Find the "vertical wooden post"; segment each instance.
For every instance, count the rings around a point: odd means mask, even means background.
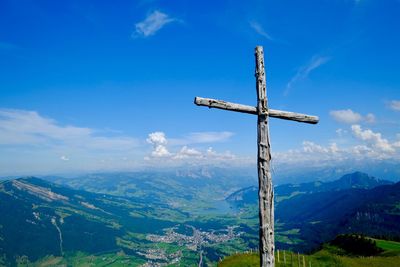
[[[259,216],[260,224],[259,235],[260,265],[262,267],[274,267],[275,264],[274,259],[274,203],[273,201],[274,197],[271,177],[270,166],[271,155],[270,152],[270,145],[268,121],[268,105],[266,91],[266,83],[263,48],[261,46],[257,46],[255,50],[256,64],[256,86],[257,92],[258,132],[258,168],[259,190]]]

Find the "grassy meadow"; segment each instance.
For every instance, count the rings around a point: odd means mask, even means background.
[[[366,266],[371,267],[396,267],[400,266],[400,243],[398,242],[375,239],[377,247],[381,248],[385,251],[376,256],[370,257],[360,257],[345,255],[337,248],[330,246],[324,246],[324,248],[310,255],[300,254],[289,251],[280,251],[275,254],[276,267],[287,267],[291,266],[298,267],[329,267],[333,266],[342,267],[362,267]],[[259,267],[259,255],[256,253],[245,253],[243,254],[237,254],[227,257],[217,264],[218,267]]]

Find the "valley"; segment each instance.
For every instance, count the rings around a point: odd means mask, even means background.
[[[197,266],[200,261],[203,266],[212,266],[224,257],[240,252],[258,249],[258,216],[257,195],[252,178],[231,179],[229,175],[224,176],[217,173],[201,179],[193,175],[154,173],[109,173],[88,175],[75,178],[47,177],[43,179],[31,177],[2,181],[0,185],[0,213],[14,215],[0,217],[0,258],[6,266],[40,266],[52,262],[56,264],[72,264],[77,267],[92,263],[101,266],[117,266],[128,264],[135,266]],[[399,222],[400,184],[380,180],[361,173],[351,173],[336,181],[281,185],[276,187],[276,249],[304,252],[311,252],[340,233],[363,233],[371,236],[395,239],[400,236]]]
[[[234,220],[221,216],[221,218],[209,215],[190,214],[160,202],[156,199],[152,202],[132,197],[125,197],[94,193],[52,183],[41,179],[31,177],[1,182],[0,187],[0,211],[4,214],[13,214],[13,216],[3,216],[0,220],[0,246],[4,261],[11,265],[15,265],[19,262],[39,262],[45,257],[52,256],[61,257],[69,261],[76,257],[77,252],[87,255],[100,255],[112,252],[129,255],[129,262],[134,262],[142,264],[150,263],[162,266],[178,262],[191,265],[197,263],[201,254],[204,262],[210,262],[234,249],[239,250],[247,245],[240,241],[240,231]],[[33,241],[38,246],[31,246]]]

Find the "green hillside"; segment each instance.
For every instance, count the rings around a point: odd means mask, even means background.
[[[32,262],[39,266],[50,266],[67,264],[74,266],[84,266],[96,262],[96,266],[126,264],[135,266],[150,262],[164,265],[179,262],[185,266],[195,265],[202,254],[202,261],[208,264],[235,251],[242,251],[249,246],[249,241],[242,239],[242,231],[237,221],[224,217],[211,216],[195,217],[160,202],[145,201],[134,197],[125,197],[94,193],[76,189],[35,178],[31,177],[0,182],[0,213],[6,216],[0,216],[0,266],[32,266]]]
[[[258,205],[245,205],[238,209],[227,206],[224,199],[230,189],[241,184],[231,184],[222,175],[220,179],[197,179],[192,172],[189,176],[173,175],[169,178],[164,174],[147,175],[135,174],[130,175],[120,174],[96,175],[61,181],[61,178],[54,178],[59,184],[32,177],[4,181],[0,182],[0,213],[7,216],[0,216],[0,266],[52,266],[56,265],[89,266],[116,266],[150,264],[159,264],[167,266],[193,266],[202,261],[203,266],[214,266],[221,258],[255,248],[258,244]],[[293,195],[278,202],[276,213],[276,245],[279,250],[307,252],[341,233],[373,233],[369,236],[398,240],[399,224],[400,183],[375,187],[371,189],[347,188],[360,184],[364,187],[366,183],[348,176],[344,183],[334,182],[334,188],[341,186],[340,190]],[[304,255],[304,262],[339,264],[350,262],[362,262],[361,259],[326,249],[312,255]],[[376,239],[377,245],[385,250],[377,257],[371,261],[385,261],[398,260],[399,243]],[[225,259],[239,262],[237,266],[257,264],[257,255],[247,254]],[[279,264],[291,260],[295,261],[299,256],[281,252]],[[245,195],[234,194],[234,201],[245,200]],[[376,185],[374,178],[369,180],[372,186]],[[289,186],[287,190],[295,190]]]
[[[278,258],[278,253],[276,253],[276,267],[303,266],[326,267],[334,266],[339,267],[362,267],[366,266],[373,267],[392,267],[399,266],[400,260],[400,243],[391,241],[372,239],[376,241],[377,246],[385,250],[379,256],[371,257],[352,257],[341,254],[344,253],[336,247],[327,245],[319,251],[311,255],[299,254],[288,251],[279,251],[279,261]],[[145,261],[124,253],[121,251],[116,253],[97,254],[93,255],[82,253],[69,254],[62,257],[57,257],[51,256],[45,257],[35,262],[30,262],[25,258],[19,258],[19,266],[31,266],[35,267],[71,265],[72,266],[111,266],[115,267],[124,266],[136,266],[144,263]],[[245,253],[243,254],[237,254],[227,257],[217,264],[218,267],[259,267],[259,257],[257,253]],[[192,266],[189,261],[185,261],[178,264],[173,264],[168,266]]]
[[[290,266],[302,266],[325,267],[335,266],[340,267],[362,267],[366,266],[373,267],[396,267],[400,266],[400,243],[398,242],[375,239],[371,239],[376,241],[376,246],[384,250],[379,255],[368,257],[348,256],[342,249],[329,245],[324,245],[324,248],[310,255],[300,254],[287,251],[281,251],[275,254],[276,265],[277,267]],[[256,253],[246,253],[244,254],[237,254],[227,257],[218,263],[218,267],[259,267],[259,255]]]

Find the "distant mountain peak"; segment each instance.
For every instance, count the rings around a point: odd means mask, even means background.
[[[344,175],[339,179],[335,181],[331,182],[330,181],[331,185],[335,186],[339,189],[352,188],[358,188],[369,189],[381,185],[391,184],[391,182],[383,180],[377,179],[376,177],[370,176],[368,174],[358,171]]]
[[[277,202],[299,194],[310,194],[320,192],[326,192],[339,191],[353,189],[371,189],[380,186],[393,184],[392,182],[379,179],[362,172],[357,171],[342,176],[341,178],[328,182],[319,181],[296,184],[287,184],[276,186],[274,189]],[[257,187],[251,187],[243,188],[233,193],[225,199],[239,206],[250,203],[257,203]]]
[[[349,173],[342,176],[339,180],[349,178],[349,177],[352,178],[361,179],[376,180],[378,179],[365,173],[360,171],[354,171],[356,172]]]

